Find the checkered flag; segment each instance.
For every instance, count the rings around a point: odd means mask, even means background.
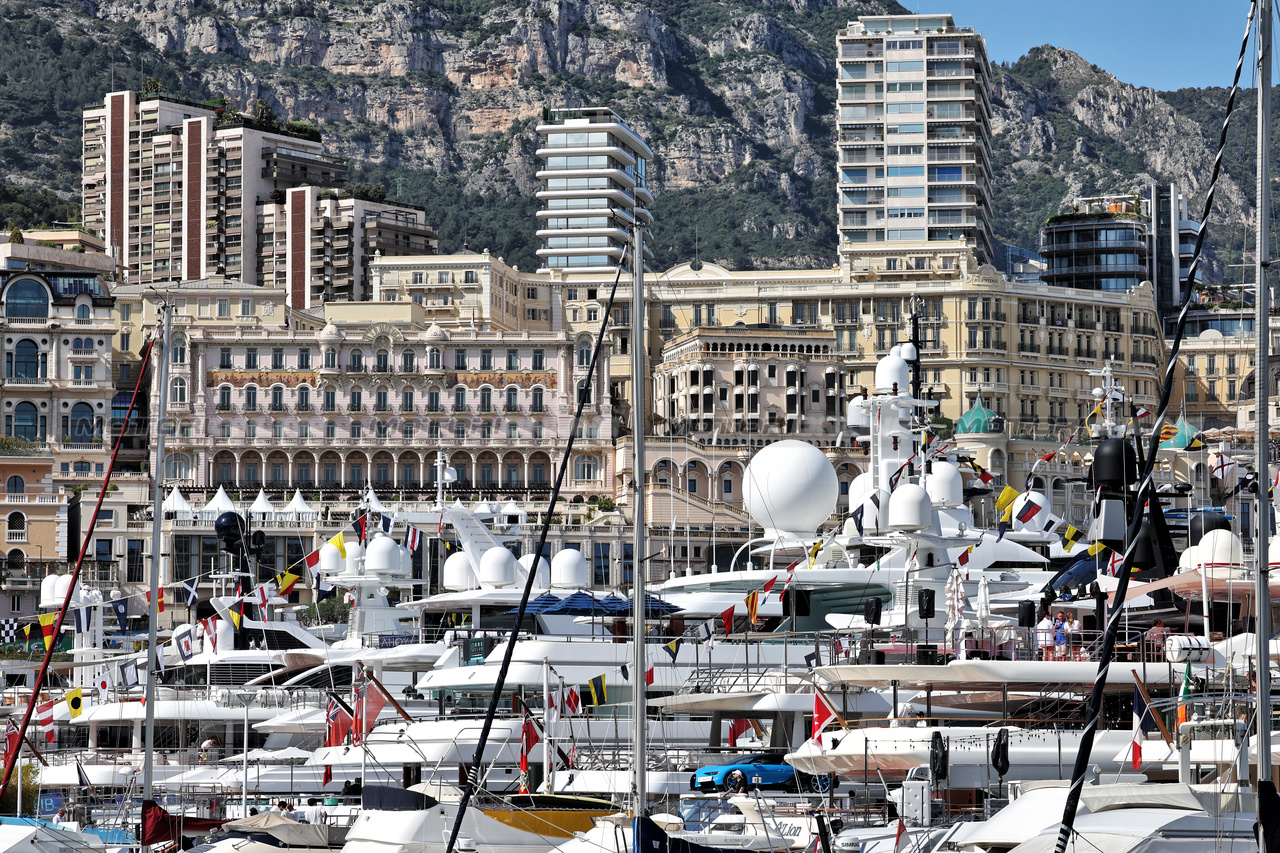
[[[13,644],[18,642],[17,638],[18,622],[16,619],[5,619],[0,622],[0,643],[7,644]]]

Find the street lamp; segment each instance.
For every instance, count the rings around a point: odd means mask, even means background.
[[[249,742],[249,707],[258,694],[256,690],[244,690],[233,693],[243,706],[244,712],[243,756],[242,803],[242,819],[248,817],[248,764]]]

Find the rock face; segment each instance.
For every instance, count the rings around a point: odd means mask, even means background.
[[[361,179],[384,181],[394,197],[427,206],[447,251],[490,236],[483,224],[529,200],[536,188],[535,127],[546,107],[609,105],[650,142],[657,158],[650,180],[657,197],[657,265],[687,260],[694,249],[733,266],[829,264],[835,257],[834,43],[836,31],[862,14],[906,13],[897,3],[872,0],[145,0],[0,0],[0,17],[13,33],[8,45],[36,44],[34,55],[0,56],[0,178],[25,177],[74,197],[79,110],[113,86],[141,85],[141,73],[159,75],[175,93],[197,98],[225,95],[241,109],[262,97],[281,115],[318,122],[333,153],[351,157]],[[1034,247],[1038,225],[1075,195],[1134,191],[1153,180],[1176,181],[1199,209],[1222,116],[1220,91],[1162,93],[1130,86],[1066,50],[1041,46],[1010,67],[993,69],[993,204],[999,237]],[[1218,196],[1217,219],[1230,225],[1248,218],[1248,145],[1234,146]],[[66,40],[62,64],[70,64],[92,44],[110,47],[112,59],[66,78],[74,90],[57,92],[31,69]],[[533,264],[533,223],[505,221],[507,258]],[[39,159],[54,142],[66,146],[56,174],[17,160],[20,152]],[[33,94],[50,102],[46,110],[22,110]],[[35,148],[14,134],[34,130]]]

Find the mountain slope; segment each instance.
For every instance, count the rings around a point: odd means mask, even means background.
[[[224,94],[242,109],[262,97],[282,116],[316,120],[333,152],[352,158],[356,180],[382,182],[392,197],[423,205],[441,229],[442,250],[485,247],[526,269],[534,264],[535,127],[545,107],[610,105],[650,142],[658,158],[651,178],[657,196],[655,240],[659,268],[697,255],[736,267],[826,266],[835,260],[834,42],[836,31],[860,14],[905,11],[887,0],[367,0],[106,0],[95,6],[62,0],[0,0],[0,179],[78,196],[79,112],[112,88],[140,87],[146,77],[156,76],[174,93],[203,100]],[[1221,89],[1159,93],[1126,85],[1067,51],[1044,46],[1010,66],[996,69],[994,143],[996,229],[1003,238],[1034,248],[1038,225],[1077,193],[1127,192],[1153,179],[1178,181],[1200,204],[1221,117]],[[1251,159],[1248,121],[1240,121],[1219,200],[1219,219],[1232,227],[1211,232],[1219,247],[1238,253],[1249,205]]]

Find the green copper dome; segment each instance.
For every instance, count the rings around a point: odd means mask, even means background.
[[[958,419],[955,430],[956,434],[995,433],[994,424],[998,416],[991,410],[983,405],[980,400],[975,400],[973,407]]]
[[[1201,431],[1182,418],[1180,418],[1174,425],[1176,432],[1172,437],[1164,441],[1160,445],[1162,449],[1198,449],[1206,446]]]

